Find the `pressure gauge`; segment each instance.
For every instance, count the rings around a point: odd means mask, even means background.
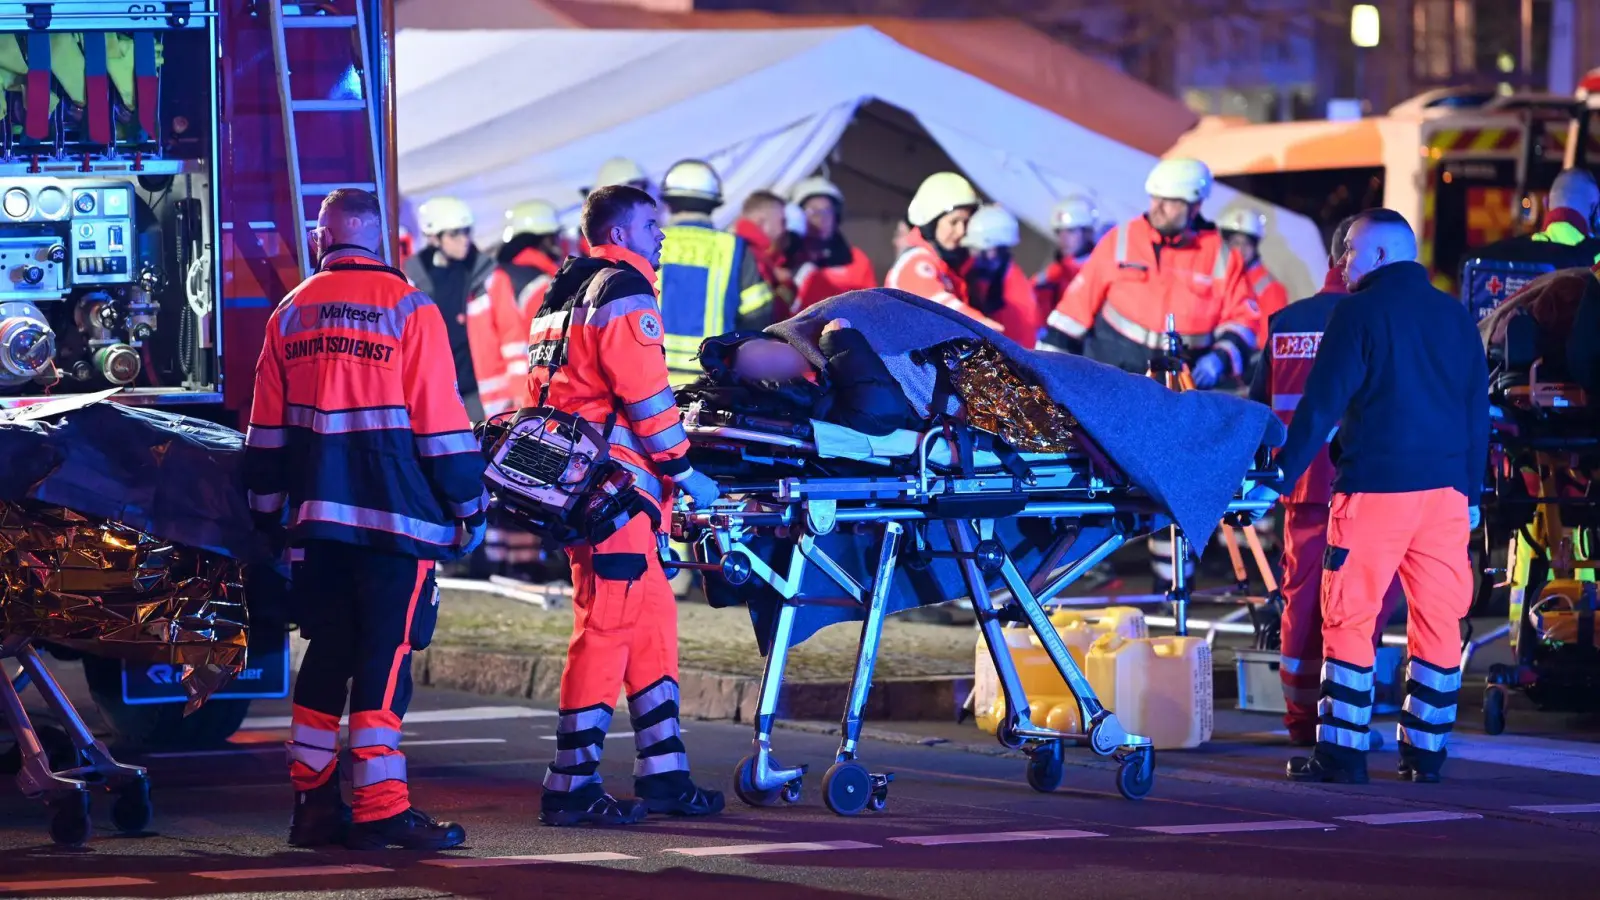
[[[74,202],[74,206],[78,213],[87,215],[94,212],[96,205],[96,199],[94,193],[90,191],[82,191],[76,194]]]
[[[0,204],[6,216],[13,219],[21,219],[26,217],[31,207],[31,200],[28,193],[20,188],[13,188],[6,191],[0,200]]]

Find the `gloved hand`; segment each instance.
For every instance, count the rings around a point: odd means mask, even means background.
[[[1481,522],[1481,509],[1479,505],[1474,504],[1469,507],[1469,529],[1476,530]]]
[[[1245,493],[1242,499],[1253,502],[1275,503],[1280,497],[1279,491],[1265,484],[1258,483]],[[1271,506],[1259,512],[1251,511],[1243,511],[1232,514],[1230,523],[1238,527],[1245,527],[1264,517]]]
[[[1205,354],[1195,364],[1191,372],[1196,388],[1207,389],[1214,387],[1220,380],[1227,370],[1227,365],[1221,356],[1213,352]]]
[[[486,520],[481,520],[475,525],[470,527],[464,522],[457,523],[455,540],[452,545],[456,554],[454,558],[459,559],[470,556],[483,542],[486,536],[487,526]]]
[[[677,487],[689,495],[694,508],[698,509],[710,506],[722,495],[721,489],[713,479],[692,469],[683,475],[677,476],[673,479]]]

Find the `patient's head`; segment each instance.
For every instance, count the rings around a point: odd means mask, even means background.
[[[775,381],[780,382],[803,378],[812,373],[813,368],[807,359],[796,349],[784,340],[764,337],[760,337],[744,342],[738,346],[733,364],[734,372],[739,379],[746,381]]]

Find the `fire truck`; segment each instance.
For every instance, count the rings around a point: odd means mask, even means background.
[[[1544,209],[1544,194],[1563,167],[1582,166],[1600,171],[1600,69],[1587,75],[1576,97],[1533,94],[1502,95],[1492,90],[1447,89],[1428,92],[1397,106],[1384,116],[1349,120],[1251,124],[1223,119],[1209,119],[1182,138],[1166,155],[1198,158],[1209,163],[1220,182],[1311,217],[1329,234],[1341,219],[1362,209],[1383,206],[1402,212],[1418,232],[1420,261],[1429,267],[1439,287],[1453,293],[1468,250],[1538,228]]]
[[[165,407],[239,428],[251,403],[253,370],[270,310],[310,269],[307,237],[323,195],[342,185],[374,190],[394,209],[392,0],[0,0],[0,409],[71,395],[113,391],[118,402]],[[173,673],[93,658],[84,659],[91,691],[112,728],[134,744],[204,743],[225,737],[240,725],[251,697],[287,691],[287,651],[282,633],[261,637],[277,644],[252,650],[252,666],[233,695],[214,700],[186,719]]]

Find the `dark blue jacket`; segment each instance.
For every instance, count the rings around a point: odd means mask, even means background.
[[[1338,472],[1334,490],[1343,493],[1398,493],[1453,487],[1478,504],[1486,469],[1489,426],[1487,359],[1475,324],[1463,303],[1431,286],[1426,269],[1413,261],[1385,265],[1362,279],[1353,293],[1339,302],[1329,321],[1285,444],[1276,459],[1285,476],[1276,487],[1282,492],[1295,484],[1337,425],[1339,429],[1333,453]]]

